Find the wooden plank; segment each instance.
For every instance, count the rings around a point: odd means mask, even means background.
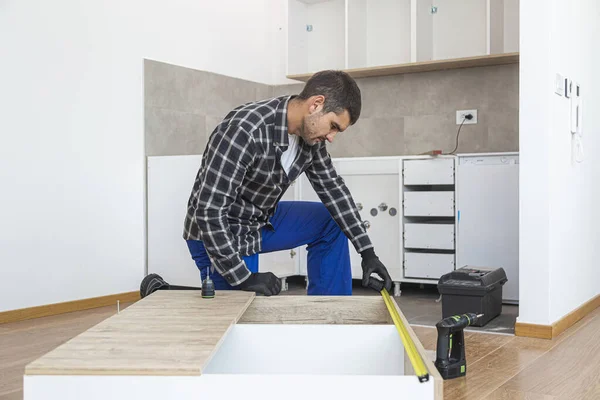
[[[218,292],[214,299],[202,299],[200,291],[157,291],[118,314],[107,319],[28,365],[25,370],[25,375],[199,375],[212,356],[231,325],[237,322],[254,298],[254,293],[238,291]]]
[[[515,325],[515,336],[530,337],[544,339],[551,339],[557,337],[566,330],[573,326],[589,314],[595,311],[600,305],[600,295],[597,295],[551,325],[533,324],[523,323],[517,322]]]
[[[241,318],[238,323],[267,324],[391,324],[392,320],[381,296],[334,296],[330,297],[320,296],[275,296],[273,297],[256,297]]]
[[[514,64],[519,62],[519,52],[512,53],[498,54],[470,57],[408,63],[365,68],[345,69],[344,71],[354,78],[361,78],[423,72],[464,68],[480,67],[497,65]],[[310,73],[306,74],[297,74],[286,76],[290,79],[306,82],[313,74]]]
[[[46,305],[8,311],[0,312],[0,324],[20,321],[49,316],[90,309],[112,305],[116,306],[118,300],[122,303],[138,301],[140,298],[139,290],[134,292],[128,292],[98,297]]]

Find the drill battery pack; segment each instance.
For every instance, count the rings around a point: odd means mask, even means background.
[[[442,377],[442,379],[446,380],[458,378],[466,375],[466,360],[465,359],[461,360],[458,360],[451,364],[442,367],[436,365],[439,372]]]
[[[442,297],[442,317],[445,318],[454,315],[467,313],[484,314],[473,326],[483,327],[491,320],[501,314],[502,306],[502,287],[507,281],[507,277],[503,268],[491,269],[465,266],[442,276],[438,282],[438,290]]]

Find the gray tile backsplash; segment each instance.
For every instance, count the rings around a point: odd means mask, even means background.
[[[362,93],[363,107],[360,120],[345,132],[339,134],[330,146],[331,156],[338,157],[409,155],[439,149],[448,152],[454,149],[457,130],[455,111],[463,109],[478,109],[478,124],[462,126],[457,153],[518,151],[519,68],[517,64],[507,65],[356,79]],[[304,83],[272,86],[154,61],[145,60],[145,121],[146,155],[201,154],[212,131],[226,113],[240,104],[282,95],[300,93]]]

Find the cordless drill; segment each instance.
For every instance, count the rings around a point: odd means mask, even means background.
[[[483,316],[483,314],[466,313],[445,318],[436,324],[437,332],[438,330],[437,351],[435,365],[443,379],[452,379],[466,375],[466,363],[464,343],[464,328],[477,322],[477,320]]]

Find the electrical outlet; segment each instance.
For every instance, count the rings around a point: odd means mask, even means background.
[[[474,110],[460,110],[456,111],[456,124],[459,125],[463,122],[463,118],[464,120],[464,125],[471,124],[477,124],[477,111],[476,109]],[[474,117],[470,120],[464,118],[467,114],[470,114]]]

